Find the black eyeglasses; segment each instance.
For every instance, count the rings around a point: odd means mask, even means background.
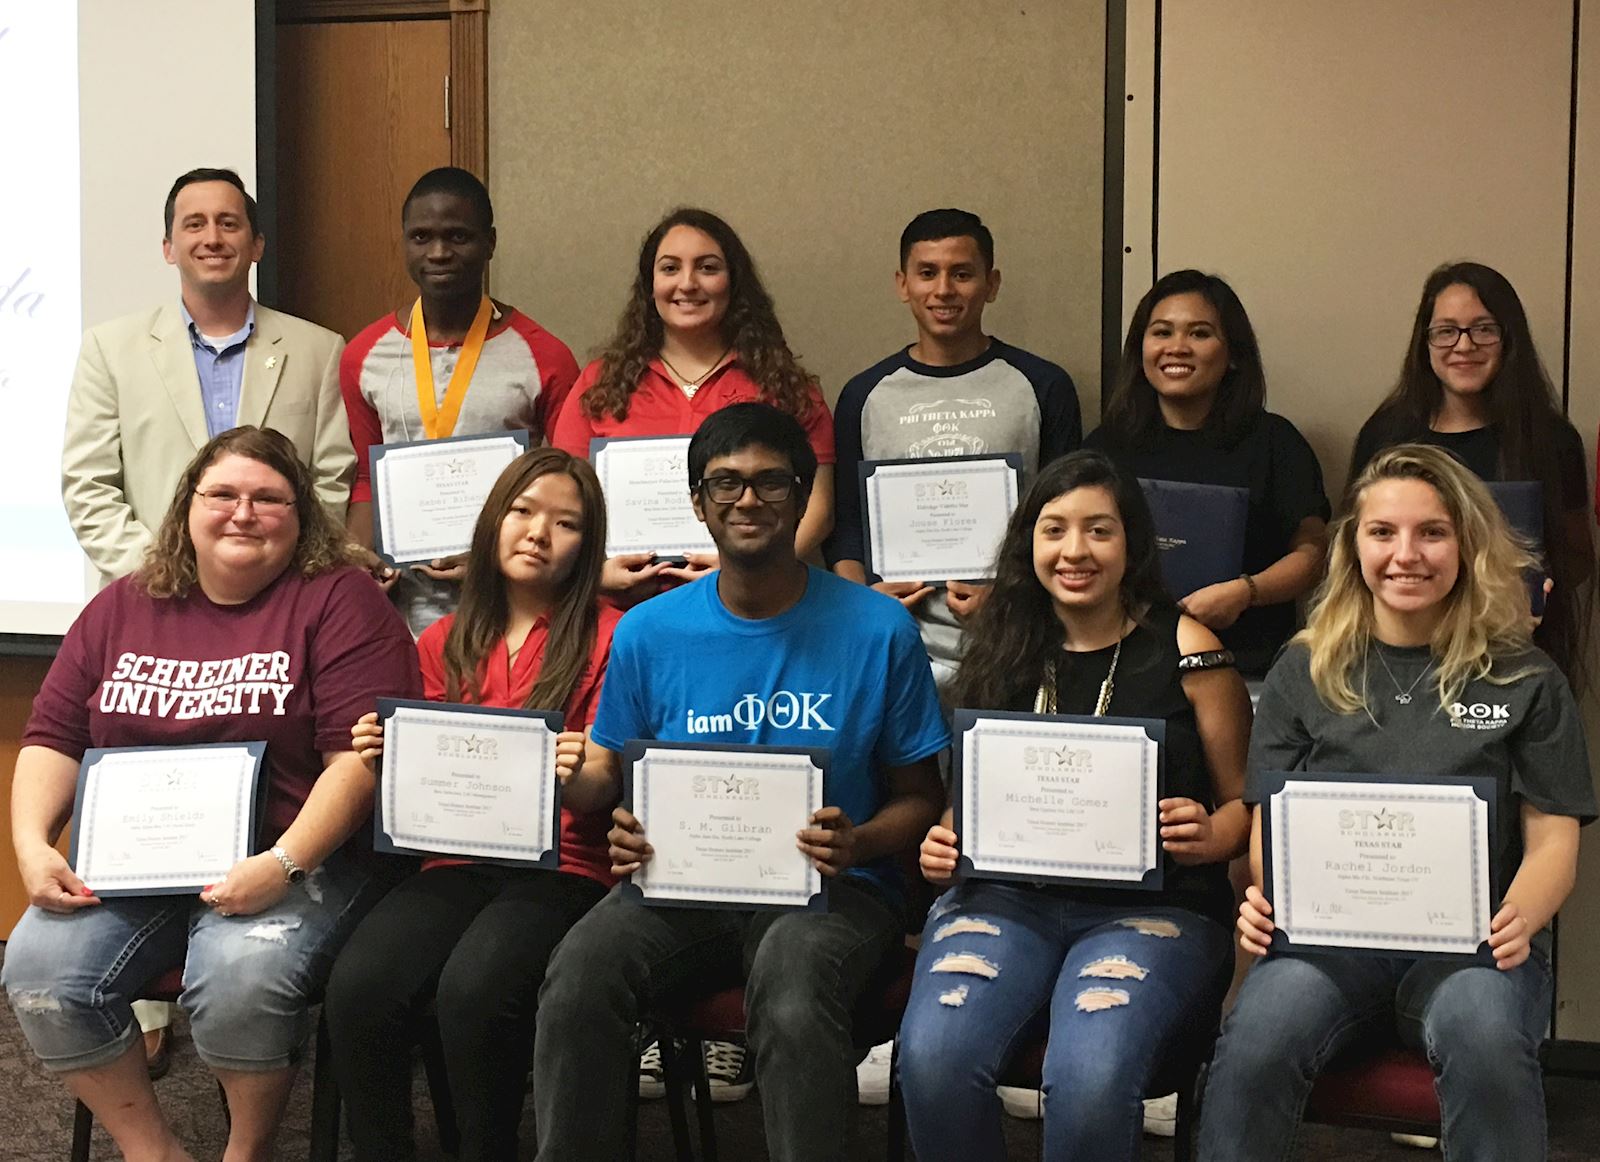
[[[698,486],[709,499],[720,504],[734,504],[742,498],[747,488],[752,489],[759,500],[766,503],[775,503],[787,500],[800,480],[797,475],[770,470],[749,478],[734,473],[720,474],[703,478]]]
[[[1442,324],[1428,327],[1425,332],[1426,340],[1430,346],[1442,349],[1454,347],[1463,333],[1467,334],[1474,345],[1482,347],[1495,345],[1501,342],[1503,335],[1503,327],[1496,322],[1479,322],[1464,328],[1453,324]]]

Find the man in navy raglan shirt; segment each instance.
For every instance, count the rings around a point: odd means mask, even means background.
[[[835,573],[852,581],[865,582],[864,517],[860,503],[857,470],[863,460],[1016,453],[1023,459],[1024,488],[1039,467],[1077,447],[1083,438],[1079,404],[1072,380],[1062,367],[985,334],[982,324],[984,308],[998,296],[1001,282],[991,233],[978,216],[960,209],[937,209],[918,214],[902,232],[895,282],[900,297],[910,308],[918,330],[918,340],[849,380],[834,411],[837,455],[835,527],[825,549]],[[942,597],[918,583],[882,583],[876,588],[900,599],[915,614],[939,685],[952,677],[960,655],[960,621],[981,597],[984,587],[951,582]]]
[[[863,986],[904,935],[904,902],[892,858],[915,848],[945,806],[937,759],[950,742],[916,627],[895,601],[802,563],[795,555],[795,532],[815,474],[815,458],[798,422],[769,405],[745,402],[716,412],[701,425],[689,446],[688,473],[694,505],[718,546],[720,570],[632,609],[617,627],[584,775],[599,767],[620,780],[619,753],[630,739],[825,747],[831,752],[821,811],[796,822],[796,845],[830,881],[827,912],[657,908],[630,903],[616,890],[573,927],[553,957],[541,995],[534,1072],[540,1160],[613,1159],[625,1155],[629,1090],[635,1083],[635,1025],[665,999],[690,996],[747,972],[748,1033],[773,1159],[846,1159],[855,1086],[850,1013]],[[652,857],[649,839],[632,813],[618,807],[610,837],[614,873],[626,875]],[[754,712],[769,706],[788,707],[780,714]]]

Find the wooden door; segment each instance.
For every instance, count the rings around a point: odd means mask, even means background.
[[[11,841],[10,809],[11,779],[21,738],[34,697],[49,667],[49,659],[26,657],[6,657],[0,660],[0,941],[6,940],[27,906],[27,897],[21,882]]]
[[[446,81],[451,65],[451,25],[447,19],[280,25],[277,29],[276,62],[278,237],[267,242],[278,254],[278,306],[350,337],[384,313],[409,304],[417,292],[403,270],[399,212],[405,195],[422,172],[451,163],[451,136],[446,124]]]

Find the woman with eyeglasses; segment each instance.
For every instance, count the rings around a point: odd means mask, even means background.
[[[1265,378],[1259,346],[1246,311],[1232,288],[1220,276],[1182,269],[1161,277],[1135,308],[1124,345],[1117,381],[1100,426],[1084,443],[1109,454],[1127,471],[1141,478],[1244,489],[1249,491],[1241,575],[1176,596],[1183,611],[1218,634],[1245,676],[1259,679],[1296,626],[1295,601],[1313,588],[1322,576],[1330,512],[1318,459],[1290,420],[1265,410]]]
[[[588,458],[593,438],[691,435],[706,416],[733,403],[759,401],[779,407],[802,423],[820,467],[798,534],[797,551],[803,558],[813,555],[832,527],[834,439],[831,417],[817,383],[788,348],[774,305],[742,240],[723,219],[703,209],[679,208],[662,219],[642,241],[626,307],[602,355],[584,369],[564,405],[550,442],[576,456]],[[669,566],[646,553],[608,559],[602,588],[623,606],[655,594],[664,582],[694,580],[716,566],[715,554],[690,554],[685,566]]]
[[[900,1072],[914,1153],[925,1162],[1005,1157],[997,1083],[1012,1056],[1042,1035],[1049,1036],[1043,1067],[1045,1157],[1108,1160],[1138,1157],[1144,1093],[1169,1047],[1213,1026],[1231,973],[1229,927],[1234,911],[1227,861],[1243,853],[1250,819],[1241,801],[1251,713],[1246,688],[1214,633],[1177,610],[1163,589],[1152,517],[1138,482],[1101,453],[1080,449],[1043,468],[1010,520],[998,553],[994,589],[970,622],[969,644],[951,689],[955,705],[970,709],[1162,719],[1165,723],[1166,796],[1159,806],[1164,880],[1158,892],[971,879],[950,887],[962,846],[949,810],[922,842],[919,859],[925,879],[945,891],[929,913],[901,1035]]]
[[[1524,307],[1512,285],[1500,272],[1476,262],[1445,263],[1429,274],[1424,286],[1397,384],[1358,433],[1349,473],[1353,480],[1380,450],[1407,441],[1442,447],[1485,481],[1536,481],[1541,484],[1546,569],[1553,583],[1535,639],[1578,689],[1583,686],[1593,552],[1585,455],[1580,435],[1564,415],[1536,349]]]
[[[3,980],[19,1024],[36,1054],[94,1114],[129,1159],[189,1159],[158,1107],[129,1003],[153,980],[179,966],[193,1044],[225,1091],[230,1118],[228,1159],[267,1160],[311,1026],[307,1010],[337,949],[376,894],[367,838],[375,780],[350,744],[350,725],[383,695],[416,697],[420,690],[416,651],[404,621],[355,561],[355,551],[314,493],[312,477],[288,439],[274,430],[240,426],[211,439],[186,469],[141,569],[98,593],[71,627],[33,705],[15,768],[11,821],[19,874],[32,902],[6,946]],[[198,894],[99,898],[53,846],[71,815],[80,761],[87,748],[203,744],[265,740],[263,819],[252,854]]]
[[[460,1137],[462,1162],[494,1162],[517,1157],[518,1129],[534,1045],[537,999],[549,957],[566,932],[614,884],[606,837],[616,788],[575,775],[601,691],[618,610],[597,600],[607,520],[599,483],[589,464],[553,447],[527,452],[502,471],[476,522],[458,611],[433,624],[419,639],[425,696],[431,700],[563,711],[566,729],[557,737],[557,762],[563,798],[558,870],[516,868],[457,858],[430,858],[368,913],[343,950],[328,985],[326,1001],[335,1070],[357,1159],[373,1162],[412,1157],[410,1044],[421,1012],[434,1003]],[[368,763],[382,754],[384,728],[371,713],[355,724],[352,744]]]
[[[1445,1158],[1535,1162],[1547,1156],[1545,1105],[1538,1053],[1551,1012],[1550,922],[1576,883],[1580,826],[1596,818],[1596,806],[1579,712],[1568,684],[1546,655],[1531,644],[1522,569],[1530,563],[1487,489],[1470,471],[1437,447],[1407,443],[1377,454],[1347,490],[1344,514],[1334,526],[1329,575],[1302,630],[1271,670],[1260,697],[1249,753],[1253,880],[1236,922],[1241,948],[1255,957],[1219,1041],[1206,1089],[1199,1153],[1208,1162],[1273,1162],[1290,1157],[1307,1096],[1323,1067],[1347,1047],[1398,1041],[1428,1055],[1442,1111]],[[1262,862],[1261,782],[1282,771],[1395,776],[1419,783],[1439,775],[1492,777],[1496,817],[1486,958],[1368,955],[1331,948],[1271,950],[1276,904],[1265,895]]]

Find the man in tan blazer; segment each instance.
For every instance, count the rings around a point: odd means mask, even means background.
[[[318,496],[342,524],[355,462],[337,376],[343,340],[332,331],[254,303],[248,288],[249,271],[264,251],[254,202],[232,170],[199,169],[177,178],[166,202],[163,253],[180,274],[181,299],[97,326],[85,334],[70,394],[63,454],[63,493],[69,520],[86,555],[108,580],[134,571],[167,509],[183,469],[210,437],[239,424],[273,427],[289,437],[315,476]]]

